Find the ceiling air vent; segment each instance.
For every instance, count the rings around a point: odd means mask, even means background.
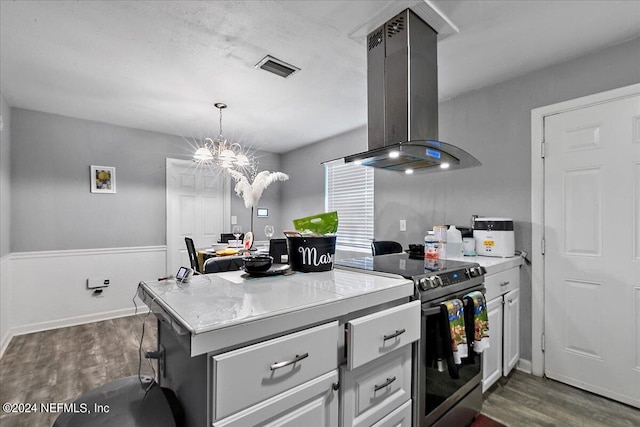
[[[300,70],[300,68],[290,65],[285,62],[271,56],[267,54],[260,62],[256,64],[255,68],[259,68],[277,75],[286,78],[296,72]]]

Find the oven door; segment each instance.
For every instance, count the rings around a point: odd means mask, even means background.
[[[453,298],[461,299],[466,293],[476,290],[485,290],[481,285],[470,289],[465,290],[464,294],[448,296],[439,300],[426,303],[422,305],[419,371],[419,386],[421,390],[418,393],[419,405],[422,421],[419,425],[426,426],[432,425],[450,411],[462,411],[461,417],[472,419],[481,411],[481,390],[479,398],[470,399],[474,404],[461,403],[469,401],[465,397],[476,388],[480,390],[480,384],[482,376],[482,369],[481,356],[469,348],[469,356],[462,359],[462,365],[454,365],[448,331],[449,326],[447,317],[441,310],[440,303]]]

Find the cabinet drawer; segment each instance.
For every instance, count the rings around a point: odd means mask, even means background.
[[[412,423],[412,413],[411,409],[412,405],[412,401],[410,400],[386,416],[386,417],[375,424],[371,427],[411,427]]]
[[[485,276],[485,285],[486,291],[485,295],[487,301],[491,300],[512,290],[519,287],[519,273],[520,275],[519,267],[514,267],[498,273]]]
[[[242,427],[263,425],[268,420],[270,426],[305,426],[338,427],[338,402],[337,393],[332,386],[338,381],[338,370],[333,371],[317,378],[221,420],[213,422],[213,427]]]
[[[337,368],[338,321],[326,324],[219,355],[213,357],[212,373],[214,420],[222,418],[312,379]]]
[[[355,427],[369,427],[411,398],[412,370],[412,346],[408,345],[358,368],[353,370],[346,370],[342,367],[341,405],[342,426]]]
[[[412,302],[355,319],[347,323],[348,333],[347,365],[348,369],[354,369],[381,356],[419,339],[420,335],[420,301],[412,301]]]

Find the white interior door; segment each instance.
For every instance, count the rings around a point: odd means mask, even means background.
[[[167,211],[167,274],[174,274],[180,266],[190,266],[184,237],[191,237],[194,241],[196,248],[206,247],[216,242],[229,223],[230,205],[229,178],[217,170],[204,167],[198,167],[196,162],[167,158],[166,167]]]
[[[640,96],[636,95],[551,116],[545,118],[544,201],[544,233],[545,245],[544,268],[544,358],[545,374],[549,377],[640,408]]]

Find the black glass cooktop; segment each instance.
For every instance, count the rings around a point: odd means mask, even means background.
[[[452,260],[448,259],[434,259],[410,258],[408,254],[403,253],[376,256],[372,256],[340,260],[335,260],[334,265],[376,272],[382,272],[400,275],[406,278],[411,278],[467,268],[477,266],[477,263]]]

